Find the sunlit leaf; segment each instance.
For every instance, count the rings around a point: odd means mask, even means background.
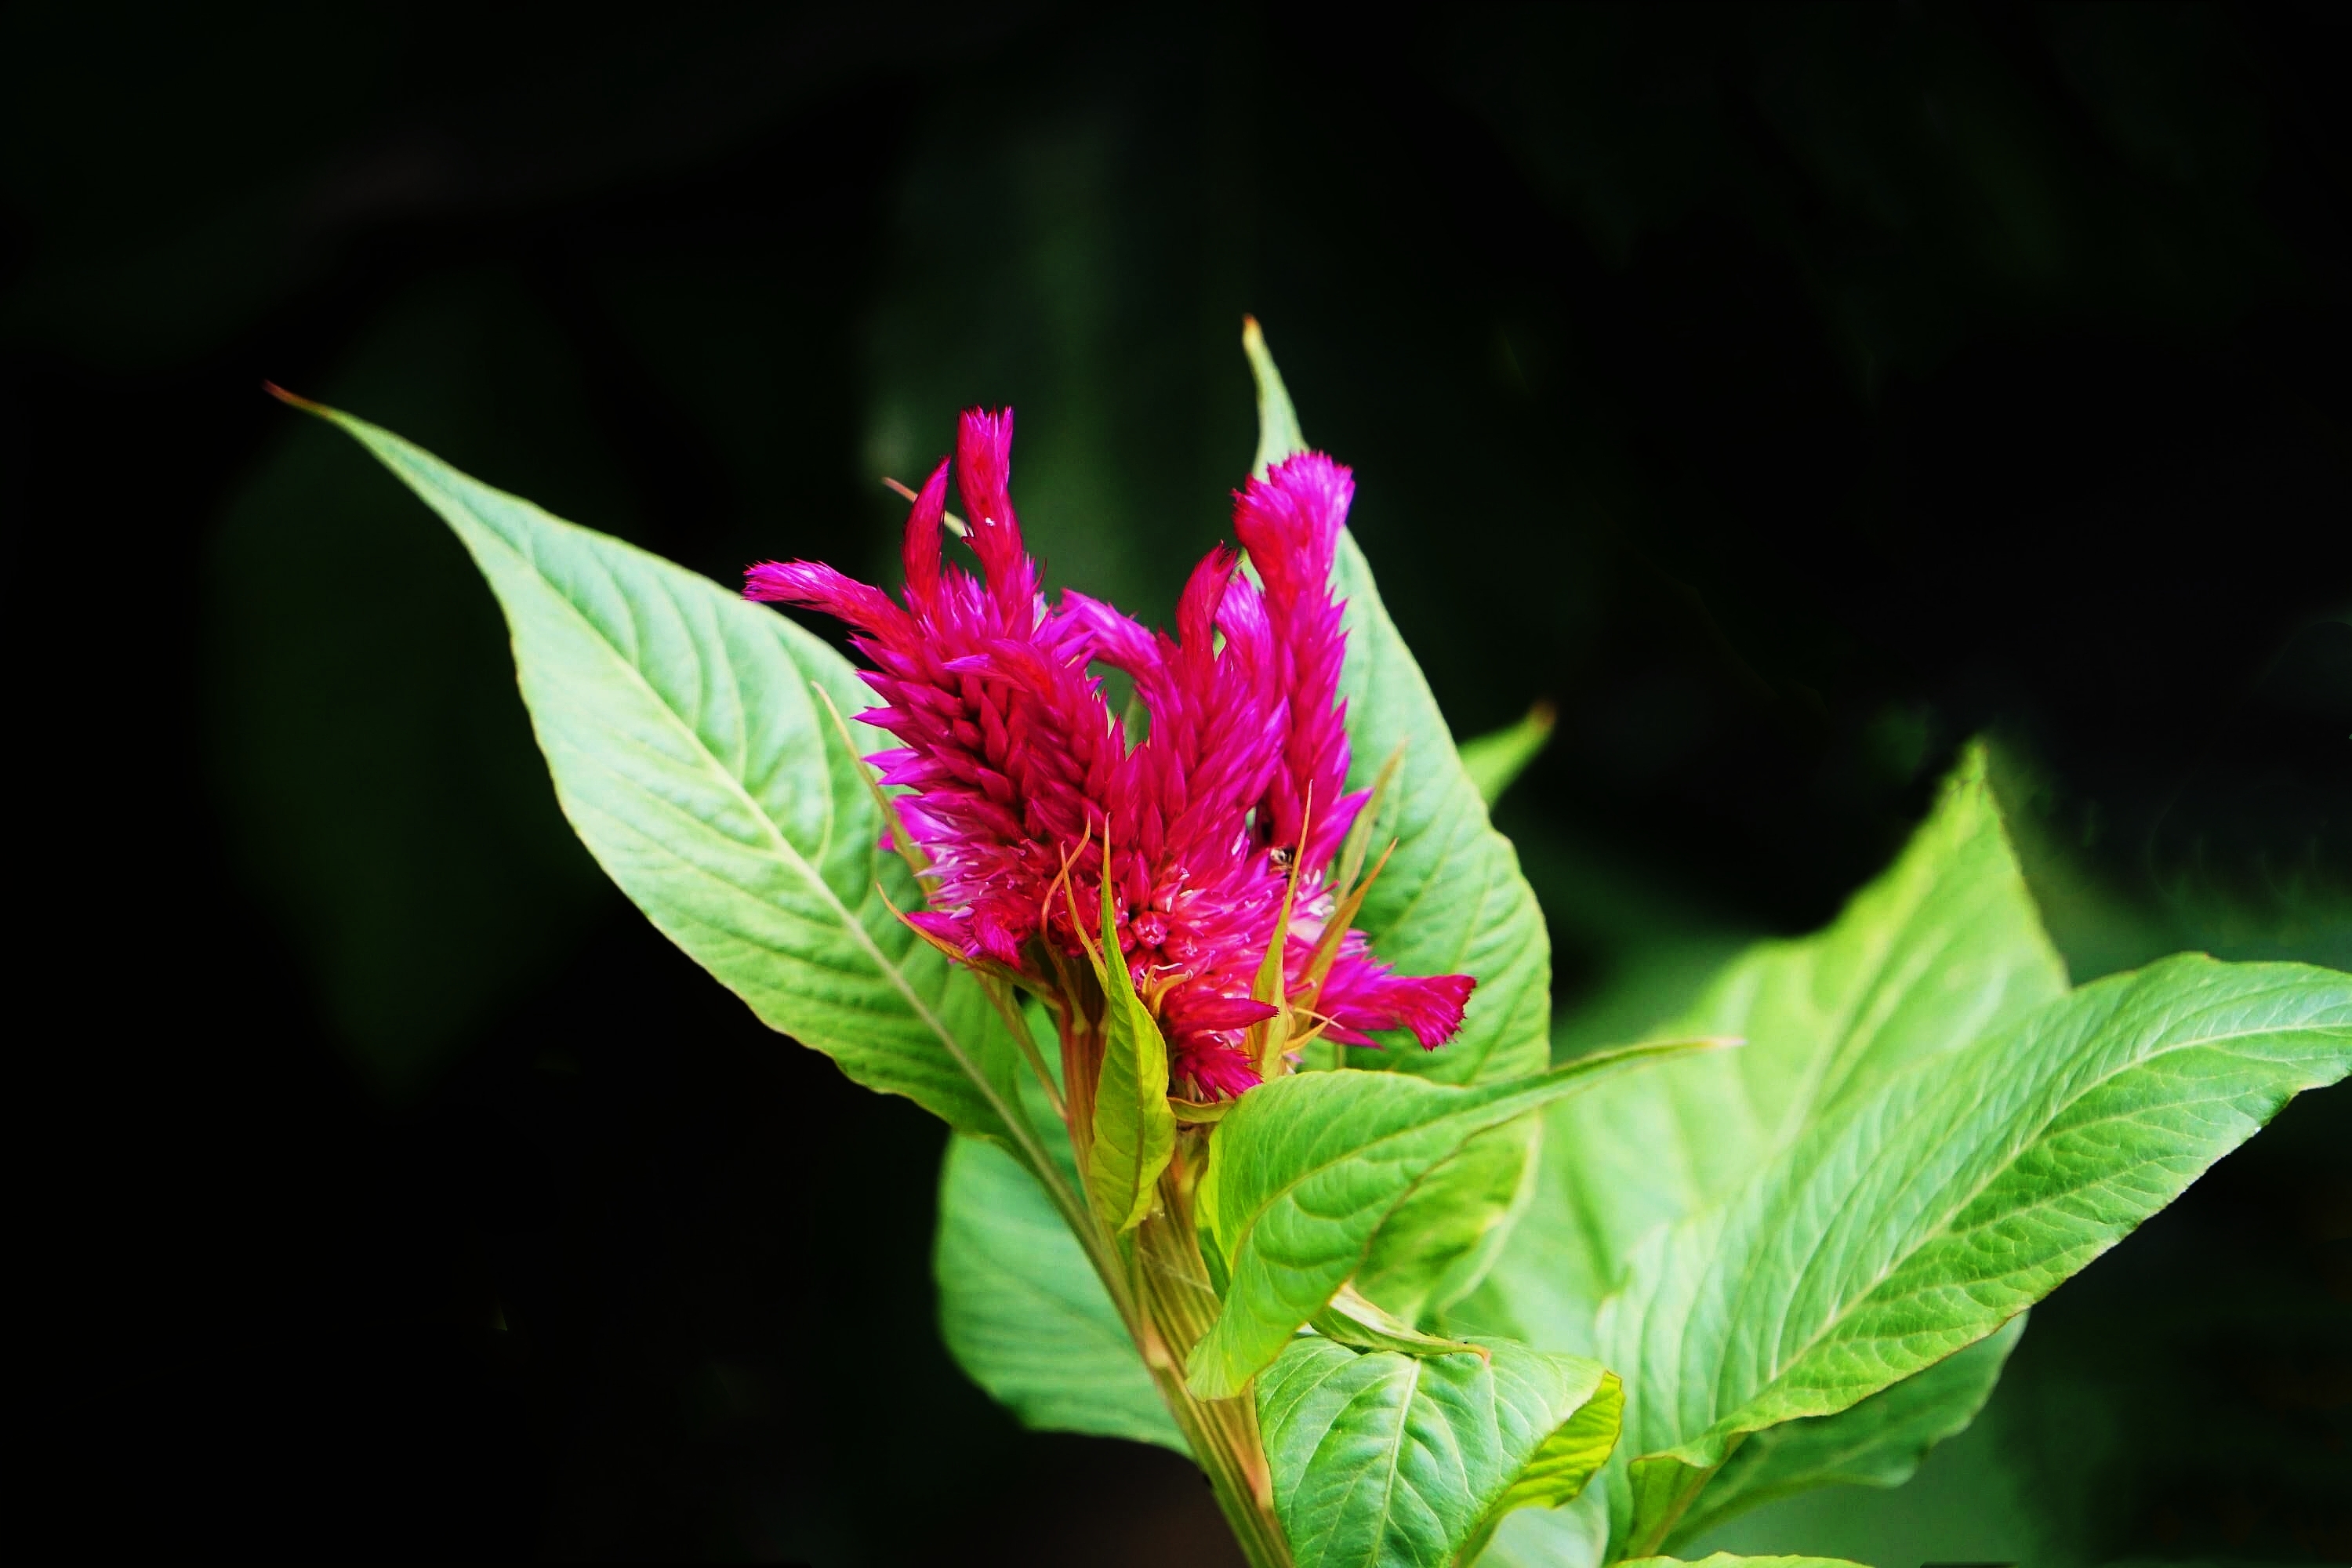
[[[1026,1134],[1005,1117],[1012,1048],[976,984],[904,927],[890,907],[914,908],[919,891],[898,858],[878,851],[879,819],[859,761],[831,729],[813,687],[852,712],[866,700],[845,660],[794,624],[681,568],[467,478],[399,437],[350,416],[321,408],[439,514],[470,552],[507,616],[523,698],[565,814],[601,866],[661,930],[775,1027],[831,1056],[851,1078],[872,1089],[908,1096],[962,1131],[1022,1142]]]
[[[1556,1513],[1574,1504],[1612,1454],[1622,1433],[1623,1394],[1622,1383],[1613,1373],[1604,1373],[1592,1398],[1543,1442],[1499,1501],[1490,1507],[1459,1557],[1465,1563],[1478,1559],[1506,1517],[1527,1509]],[[1552,1352],[1531,1352],[1511,1342],[1491,1342],[1497,1345],[1513,1344],[1516,1353],[1538,1356],[1557,1363],[1598,1364]]]
[[[1299,1568],[1436,1568],[1473,1555],[1504,1513],[1529,1505],[1556,1506],[1572,1500],[1604,1461],[1614,1441],[1622,1398],[1615,1379],[1590,1360],[1534,1352],[1506,1341],[1438,1358],[1352,1350],[1316,1335],[1294,1340],[1259,1382],[1256,1396],[1277,1511]]]
[[[1729,1204],[1655,1233],[1637,1249],[1626,1287],[1603,1305],[1598,1331],[1604,1359],[1628,1380],[1627,1468],[1612,1466],[1612,1500],[1620,1546],[1654,1551],[1744,1434],[1843,1410],[1987,1336],[2118,1240],[2270,1119],[2295,1093],[2338,1080],[2352,1068],[2352,976],[2297,964],[2227,964],[2183,954],[2080,989],[1961,1049],[1921,1058],[1810,1128]]]
[[[1475,1135],[1622,1071],[1690,1047],[1663,1044],[1601,1054],[1531,1079],[1465,1089],[1398,1075],[1352,1072],[1309,1073],[1282,1079],[1251,1090],[1213,1133],[1208,1172],[1195,1195],[1202,1225],[1226,1262],[1228,1281],[1223,1309],[1188,1362],[1188,1383],[1198,1397],[1233,1397],[1338,1290],[1362,1260],[1374,1235],[1412,1187]]]
[[[1808,938],[1761,942],[1724,968],[1692,1009],[1660,1033],[1743,1037],[1743,1050],[1691,1058],[1557,1105],[1546,1113],[1545,1163],[1532,1204],[1462,1319],[1466,1329],[1513,1334],[1550,1348],[1590,1353],[1599,1301],[1621,1282],[1634,1247],[1651,1231],[1726,1200],[1820,1116],[1870,1092],[1906,1063],[1959,1048],[2064,991],[2063,969],[2045,936],[2003,829],[1980,747],[1971,747],[1896,863],[1853,899],[1832,925]]]
[[[1087,1194],[1105,1226],[1116,1234],[1134,1228],[1150,1212],[1160,1176],[1172,1156],[1176,1123],[1168,1103],[1169,1072],[1166,1045],[1160,1029],[1138,993],[1117,940],[1110,881],[1102,884],[1100,971],[1105,997],[1104,1057],[1096,1090],[1087,1176]]]
[[[1423,1179],[1374,1237],[1356,1277],[1359,1289],[1400,1317],[1420,1321],[1446,1307],[1475,1287],[1492,1267],[1534,1194],[1544,1129],[1543,1116],[1530,1114],[1478,1134]]]
[[[1694,1540],[1738,1513],[1784,1496],[1832,1483],[1892,1488],[1909,1479],[1931,1447],[1964,1429],[1983,1407],[2027,1322],[2022,1312],[1996,1332],[1835,1415],[1791,1421],[1752,1434],[1736,1449],[1673,1531],[1675,1540]]]
[[[1391,1313],[1349,1285],[1343,1285],[1331,1300],[1309,1320],[1310,1328],[1326,1338],[1358,1350],[1388,1351],[1412,1355],[1443,1355],[1457,1353],[1469,1347],[1469,1342],[1429,1333]]]

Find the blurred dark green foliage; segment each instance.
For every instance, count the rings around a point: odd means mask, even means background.
[[[2035,891],[2079,981],[2181,947],[2352,965],[2352,485],[2346,461],[2345,28],[2324,7],[1540,7],[1390,18],[1225,5],[1182,16],[1051,9],[714,7],[611,20],[567,7],[258,6],[220,12],[19,4],[0,14],[7,479],[33,718],[19,754],[71,803],[31,844],[51,931],[18,972],[57,1022],[28,1033],[26,1227],[42,1296],[47,1555],[718,1555],[892,1563],[1003,1540],[1018,1561],[1086,1560],[1085,1531],[1124,1518],[1136,1563],[1213,1551],[1214,1515],[1172,1460],[1012,1430],[937,1352],[924,1273],[938,1131],[763,1033],[605,888],[555,813],[483,592],[439,527],[358,457],[257,395],[265,375],[395,427],[482,477],[725,580],[753,557],[805,555],[884,574],[898,509],[877,479],[919,478],[967,403],[1021,409],[1019,500],[1053,576],[1161,616],[1251,451],[1240,313],[1268,322],[1312,437],[1359,468],[1358,531],[1457,732],[1484,731],[1548,697],[1560,729],[1503,809],[1553,922],[1565,1045],[1636,1034],[1746,935],[1816,925],[1893,851],[1960,738],[1990,728]],[[1735,1528],[1741,1544],[1918,1558],[2340,1557],[2352,1458],[2346,1099],[2316,1096],[2038,1312],[1986,1417],[1895,1494],[1830,1494]],[[855,1347],[877,1335],[920,1349],[900,1387],[869,1382]]]

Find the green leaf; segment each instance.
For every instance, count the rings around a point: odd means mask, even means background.
[[[1369,565],[1350,533],[1342,531],[1335,564],[1334,587],[1346,600],[1347,653],[1340,683],[1352,752],[1349,788],[1368,789],[1388,758],[1402,750],[1373,841],[1374,853],[1392,837],[1397,847],[1356,921],[1381,958],[1410,975],[1467,973],[1477,981],[1461,1032],[1441,1049],[1350,1050],[1351,1065],[1406,1072],[1451,1084],[1491,1081],[1540,1072],[1549,1061],[1550,956],[1544,920],[1509,841],[1491,828],[1479,788],[1465,767],[1425,679],[1385,610]],[[1295,411],[1255,321],[1245,322],[1244,342],[1256,380],[1261,431],[1254,473],[1307,447]]]
[[[1360,1350],[1387,1351],[1413,1355],[1439,1355],[1458,1353],[1471,1348],[1468,1342],[1426,1333],[1391,1314],[1349,1285],[1343,1285],[1329,1303],[1308,1321],[1315,1331],[1339,1343]]]
[[[1142,1441],[1187,1454],[1188,1449],[1117,1311],[1085,1254],[1036,1180],[996,1144],[961,1135],[951,1140],[942,1169],[934,1265],[943,1339],[958,1363],[976,1383],[1033,1429],[1070,1431]]]
[[[1805,1556],[1742,1556],[1726,1552],[1716,1552],[1705,1558],[1687,1562],[1671,1557],[1653,1556],[1626,1561],[1619,1568],[1865,1568],[1848,1560]]]
[[[1464,766],[1490,809],[1507,788],[1546,747],[1556,724],[1557,713],[1549,702],[1538,702],[1521,720],[1508,727],[1462,742],[1458,749]]]
[[[1605,1488],[1589,1485],[1574,1504],[1561,1509],[1530,1508],[1518,1510],[1502,1520],[1492,1539],[1475,1560],[1478,1568],[1600,1568],[1606,1554],[1608,1519]]]
[[[1292,1075],[1250,1090],[1213,1132],[1208,1170],[1195,1194],[1196,1210],[1229,1267],[1224,1306],[1188,1363],[1188,1386],[1204,1400],[1234,1397],[1355,1272],[1383,1222],[1419,1182],[1472,1136],[1633,1067],[1689,1046],[1664,1044],[1600,1054],[1532,1079],[1465,1089],[1392,1074],[1339,1072]]]
[[[1796,1419],[1832,1415],[1987,1336],[2114,1244],[2270,1119],[2295,1093],[2338,1080],[2352,1068],[2352,976],[2300,964],[2226,964],[2182,954],[2065,995],[1965,1049],[1924,1057],[1808,1131],[1728,1205],[1656,1232],[1637,1250],[1625,1289],[1604,1303],[1598,1330],[1605,1358],[1629,1379],[1628,1469],[1611,1484],[1617,1540],[1635,1551],[1654,1550],[1743,1436]]]
[[[1252,463],[1252,475],[1262,479],[1276,463],[1307,448],[1294,406],[1264,340],[1262,329],[1254,317],[1244,316],[1243,344],[1253,371],[1259,424],[1259,440]]]
[[[1911,1479],[1929,1448],[1964,1429],[1982,1409],[2026,1324],[2022,1312],[1996,1332],[1835,1415],[1788,1422],[1753,1434],[1739,1445],[1673,1531],[1674,1540],[1695,1540],[1737,1514],[1781,1497],[1832,1483],[1893,1488]]]
[[[1168,1103],[1169,1071],[1165,1039],[1137,991],[1118,942],[1110,882],[1107,876],[1102,886],[1100,978],[1105,994],[1105,1054],[1096,1091],[1087,1186],[1098,1217],[1116,1235],[1134,1228],[1151,1210],[1160,1176],[1173,1153],[1176,1123]]]
[[[1987,782],[1985,750],[1971,746],[1895,865],[1854,897],[1832,926],[1805,939],[1761,942],[1724,968],[1691,1010],[1661,1033],[1744,1037],[1744,1050],[1691,1058],[1564,1102],[1547,1112],[1544,1164],[1530,1208],[1462,1321],[1469,1327],[1512,1333],[1553,1349],[1593,1354],[1591,1329],[1600,1300],[1621,1283],[1635,1246],[1653,1230],[1721,1203],[1820,1118],[1870,1094],[1908,1063],[1958,1049],[2064,992],[2063,967],[2044,936]]]
[[[865,706],[865,691],[844,659],[798,626],[681,568],[473,480],[392,434],[333,409],[314,409],[357,439],[446,521],[474,559],[506,614],[524,700],[565,815],[601,866],[661,931],[744,1000],[764,1022],[829,1055],[858,1083],[910,1098],[961,1130],[1022,1142],[1027,1131],[1005,1117],[1012,1048],[977,984],[905,928],[889,907],[912,908],[919,891],[898,858],[878,852],[879,821],[862,763],[834,732],[815,696],[821,689],[846,712]]]
[[[1259,1383],[1256,1404],[1274,1487],[1275,1505],[1299,1568],[1433,1568],[1473,1555],[1504,1513],[1518,1506],[1571,1500],[1605,1459],[1614,1440],[1622,1397],[1613,1377],[1591,1361],[1536,1352],[1503,1340],[1479,1352],[1429,1358],[1383,1352],[1360,1353],[1318,1335],[1293,1341]]]
[[[1544,1131],[1543,1117],[1529,1114],[1477,1135],[1423,1179],[1378,1233],[1356,1277],[1359,1289],[1402,1319],[1423,1322],[1473,1289],[1495,1263],[1534,1194]]]
[[[1492,1541],[1503,1517],[1521,1510],[1561,1510],[1575,1501],[1611,1456],[1621,1434],[1624,1399],[1622,1381],[1612,1373],[1604,1373],[1593,1397],[1544,1441],[1500,1500],[1492,1506],[1460,1556],[1463,1563],[1474,1562]],[[1505,1340],[1520,1353],[1583,1365],[1599,1364],[1553,1352],[1532,1352]]]

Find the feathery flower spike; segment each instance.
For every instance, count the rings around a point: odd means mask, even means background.
[[[1249,1030],[1286,1010],[1252,997],[1271,943],[1280,940],[1287,1009],[1331,1039],[1370,1046],[1371,1031],[1404,1028],[1433,1049],[1457,1031],[1474,982],[1467,976],[1404,977],[1389,970],[1352,929],[1328,941],[1327,926],[1345,919],[1332,867],[1368,797],[1344,793],[1350,753],[1338,689],[1344,650],[1342,604],[1329,590],[1333,557],[1353,494],[1350,470],[1318,452],[1296,455],[1235,496],[1234,531],[1254,575],[1223,545],[1199,563],[1179,600],[1174,635],[1149,630],[1108,605],[1072,591],[1048,605],[1010,499],[1011,410],[964,414],[955,451],[915,494],[905,534],[903,604],[820,563],[762,563],[747,573],[747,597],[819,609],[851,625],[879,704],[855,716],[898,742],[873,755],[908,837],[929,859],[928,909],[905,917],[938,945],[999,976],[1008,973],[1055,1006],[1069,1068],[1071,1042],[1100,1035],[1102,999],[1084,954],[1094,936],[1071,912],[1097,909],[1108,879],[1120,953],[1169,1042],[1171,1093],[1189,1101],[1231,1100],[1261,1080]],[[1149,727],[1131,749],[1090,665],[1130,675]],[[942,531],[951,469],[979,575],[944,559]]]

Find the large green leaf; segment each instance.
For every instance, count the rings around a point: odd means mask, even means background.
[[[934,1266],[943,1339],[964,1372],[1028,1426],[1134,1439],[1187,1453],[1186,1446],[1088,1258],[1035,1179],[999,1148],[980,1139],[951,1138],[942,1171]]]
[[[1852,900],[1834,923],[1809,938],[1760,943],[1724,968],[1693,1008],[1663,1033],[1744,1037],[1744,1050],[1691,1058],[1555,1106],[1546,1115],[1545,1164],[1528,1213],[1463,1319],[1465,1327],[1517,1335],[1550,1348],[1591,1354],[1593,1316],[1644,1235],[1723,1201],[1819,1118],[1871,1092],[1906,1063],[1958,1048],[2063,992],[2063,967],[2043,933],[1988,785],[1984,749],[1972,745],[1897,862]]]
[[[1400,1075],[1346,1071],[1294,1075],[1255,1088],[1215,1126],[1207,1173],[1195,1194],[1200,1218],[1226,1262],[1228,1284],[1221,1314],[1189,1358],[1188,1384],[1198,1397],[1214,1399],[1236,1396],[1360,1267],[1378,1230],[1412,1189],[1475,1135],[1685,1046],[1660,1044],[1595,1055],[1537,1077],[1468,1089]]]
[[[1425,1177],[1375,1235],[1355,1279],[1359,1290],[1397,1316],[1418,1322],[1429,1319],[1475,1287],[1498,1258],[1516,1223],[1533,1197],[1544,1130],[1541,1115],[1527,1115],[1476,1135]]]
[[[1436,1568],[1472,1557],[1503,1515],[1520,1506],[1559,1506],[1572,1500],[1606,1458],[1615,1440],[1622,1394],[1613,1376],[1589,1360],[1535,1352],[1504,1340],[1488,1342],[1486,1352],[1425,1357],[1386,1352],[1358,1352],[1317,1335],[1294,1340],[1259,1382],[1256,1401],[1278,1515],[1300,1568]]]
[[[1622,1431],[1623,1392],[1621,1379],[1604,1370],[1592,1398],[1545,1439],[1499,1500],[1489,1508],[1460,1556],[1464,1563],[1476,1561],[1506,1516],[1527,1509],[1552,1514],[1572,1506],[1611,1456]],[[1536,1358],[1553,1364],[1598,1367],[1587,1359],[1532,1351],[1509,1341],[1486,1341],[1499,1363],[1507,1358],[1501,1346],[1510,1346],[1512,1356]]]
[[[843,658],[790,621],[679,567],[469,479],[399,437],[350,416],[321,408],[447,521],[487,579],[508,619],[523,697],[564,812],[598,862],[656,926],[777,1028],[829,1055],[860,1084],[912,1099],[961,1130],[1034,1144],[1034,1138],[1005,1116],[1012,1048],[977,984],[910,932],[890,910],[919,897],[907,868],[877,847],[881,826],[864,769],[819,704],[820,690],[845,713],[864,706],[864,690]]]
[[[1964,1049],[1923,1058],[1811,1128],[1729,1204],[1654,1233],[1637,1249],[1625,1288],[1603,1305],[1598,1330],[1604,1359],[1628,1379],[1627,1468],[1612,1467],[1612,1499],[1619,1549],[1654,1550],[1743,1436],[1796,1419],[1833,1415],[1991,1333],[2155,1213],[2302,1090],[2336,1081],[2352,1067],[2352,976],[2300,964],[2222,964],[2200,955],[2182,955],[2077,990]]]
[[[1751,1508],[1793,1493],[1835,1483],[1892,1488],[1910,1479],[1929,1448],[1963,1430],[1983,1407],[2026,1324],[2022,1312],[1996,1332],[1835,1415],[1787,1422],[1752,1434],[1738,1446],[1673,1531],[1673,1541],[1696,1540],[1717,1525]]]
[[[1607,1554],[1608,1509],[1604,1487],[1592,1484],[1570,1505],[1561,1509],[1532,1508],[1519,1510],[1501,1521],[1494,1537],[1475,1560],[1479,1568],[1600,1568]]]
[[[1462,763],[1429,686],[1384,608],[1369,564],[1349,533],[1342,533],[1334,571],[1334,588],[1345,597],[1348,644],[1341,684],[1352,754],[1349,788],[1367,789],[1391,755],[1400,760],[1382,805],[1375,848],[1393,837],[1397,846],[1356,921],[1381,958],[1409,974],[1470,973],[1477,982],[1460,1034],[1439,1050],[1349,1051],[1351,1065],[1398,1069],[1451,1084],[1486,1081],[1538,1072],[1549,1061],[1550,954],[1543,917],[1509,842],[1491,827],[1478,786]],[[1261,431],[1254,472],[1307,447],[1295,411],[1255,321],[1249,322],[1244,339],[1257,384]]]

